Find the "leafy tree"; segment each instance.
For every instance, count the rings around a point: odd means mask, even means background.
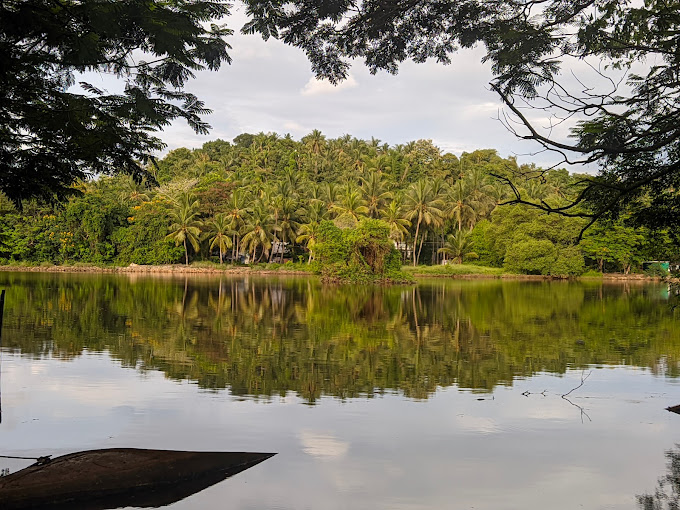
[[[547,150],[557,152],[565,162],[599,164],[599,176],[584,178],[579,193],[568,203],[558,205],[525,199],[516,187],[513,202],[525,202],[558,214],[589,217],[591,221],[625,213],[631,203],[638,204],[633,216],[639,223],[655,227],[680,225],[680,121],[680,82],[676,71],[680,63],[676,37],[680,26],[678,1],[648,0],[642,3],[613,0],[550,0],[537,2],[481,0],[403,2],[398,0],[365,0],[359,8],[350,0],[314,4],[314,9],[307,0],[280,2],[246,0],[249,19],[242,32],[277,38],[306,52],[316,75],[336,83],[349,75],[350,59],[363,58],[370,71],[397,72],[400,64],[408,59],[421,63],[431,58],[446,65],[459,47],[483,46],[494,75],[491,87],[507,107],[506,126],[520,138],[534,141]],[[579,61],[591,62],[593,72],[570,80],[562,68]],[[554,134],[553,126],[566,120],[572,121],[571,143]],[[537,118],[544,119],[546,111],[553,119],[544,130],[527,112],[526,106],[537,108]]]
[[[72,193],[71,184],[94,174],[121,172],[131,174],[138,180],[149,173],[141,164],[150,161],[150,154],[165,146],[153,133],[181,117],[198,133],[206,133],[209,127],[199,116],[209,112],[198,98],[182,89],[197,70],[206,69],[216,70],[229,58],[224,37],[232,33],[225,26],[208,23],[228,14],[228,4],[218,0],[197,3],[188,1],[128,0],[105,2],[94,0],[17,0],[0,4],[0,127],[0,190],[16,203],[35,196],[50,198]],[[122,93],[110,93],[83,81],[76,87],[76,80],[85,80],[90,72],[111,74],[122,82]]]
[[[145,202],[137,206],[132,206],[131,215],[127,219],[127,226],[117,229],[113,234],[112,239],[115,245],[117,254],[116,261],[125,264],[133,263],[138,264],[162,264],[175,263],[181,260],[184,253],[183,248],[178,247],[166,237],[171,221],[170,216],[170,204],[157,198],[149,202]]]

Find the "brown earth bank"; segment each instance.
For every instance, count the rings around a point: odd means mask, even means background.
[[[143,265],[131,264],[127,266],[117,266],[103,267],[87,265],[18,266],[10,265],[0,266],[0,271],[9,272],[37,272],[60,273],[129,273],[152,274],[231,274],[235,275],[244,274],[273,275],[313,275],[311,271],[284,268],[272,269],[245,266],[209,267],[177,265]],[[573,277],[569,278],[541,275],[503,274],[499,275],[489,274],[458,274],[454,275],[438,274],[425,274],[414,272],[413,276],[417,278],[481,279],[500,279],[538,281],[547,280],[594,280],[617,281],[658,281],[665,280],[680,283],[680,278],[663,278],[637,274],[606,273],[600,276]]]
[[[181,265],[140,265],[132,264],[128,266],[121,266],[103,267],[83,265],[71,266],[0,266],[0,271],[11,272],[39,272],[62,273],[134,273],[157,274],[290,274],[311,275],[311,272],[297,270],[253,268],[249,267],[228,267],[222,268],[185,266]]]

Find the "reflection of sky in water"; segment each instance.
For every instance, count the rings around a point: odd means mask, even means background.
[[[232,397],[228,391],[208,392],[193,384],[172,382],[159,373],[123,369],[106,355],[86,354],[72,361],[34,360],[6,352],[2,353],[2,423],[0,427],[0,449],[4,454],[41,455],[104,447],[137,447],[170,449],[276,451],[279,455],[252,469],[177,504],[172,508],[297,509],[392,508],[521,509],[635,509],[635,495],[654,490],[656,479],[665,473],[664,451],[680,440],[680,417],[663,409],[680,401],[676,383],[643,370],[619,367],[594,369],[584,386],[570,395],[572,402],[583,407],[588,416],[559,396],[580,383],[582,371],[570,371],[562,377],[544,374],[515,382],[514,387],[497,387],[492,395],[458,391],[455,387],[441,389],[427,401],[408,400],[398,395],[342,401],[324,396],[317,406],[308,406],[293,395],[258,401]],[[26,464],[0,459],[0,466],[16,470]],[[525,389],[535,394],[521,396]]]

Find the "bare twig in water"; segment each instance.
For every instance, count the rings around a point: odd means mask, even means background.
[[[584,370],[581,376],[581,381],[579,385],[573,388],[568,392],[562,395],[561,394],[561,398],[565,400],[572,405],[576,407],[580,410],[581,414],[581,419],[582,423],[584,422],[583,417],[585,416],[588,420],[592,422],[592,420],[588,414],[585,411],[583,407],[573,402],[567,397],[573,392],[583,386],[585,382],[591,374],[593,372],[589,372],[586,375]]]
[[[588,414],[585,411],[583,407],[573,402],[568,398],[564,395],[563,394],[562,398],[573,406],[577,407],[580,411],[581,413],[581,420],[583,424],[584,422],[583,418],[584,416],[591,422],[593,421],[592,420]]]
[[[527,390],[522,393],[523,396],[527,397],[534,394],[539,394],[545,397],[546,395],[547,390],[543,390],[542,392],[531,392]]]
[[[581,380],[580,384],[561,396],[563,398],[567,397],[569,395],[574,391],[582,387],[585,382],[591,374],[593,372],[588,372],[588,374],[584,376],[585,372],[585,369],[582,373]]]
[[[568,398],[567,398],[570,394],[583,386],[585,382],[591,374],[591,372],[586,373],[583,370],[581,378],[580,384],[561,396],[561,398],[580,410],[582,423],[584,423],[584,417],[592,422],[592,420],[583,407],[573,402]],[[522,392],[522,396],[528,397],[531,395],[541,395],[545,397],[547,393],[547,390],[543,390],[542,392],[532,392],[528,390]]]

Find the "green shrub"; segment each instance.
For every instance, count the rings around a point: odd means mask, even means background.
[[[319,238],[313,249],[315,258],[320,267],[322,279],[326,281],[359,283],[380,282],[412,282],[412,276],[401,271],[401,257],[389,237],[389,226],[381,220],[364,219],[353,228],[341,229],[329,221],[321,221]]]
[[[668,276],[668,271],[659,263],[653,263],[644,271],[645,275],[653,277],[664,277]]]

